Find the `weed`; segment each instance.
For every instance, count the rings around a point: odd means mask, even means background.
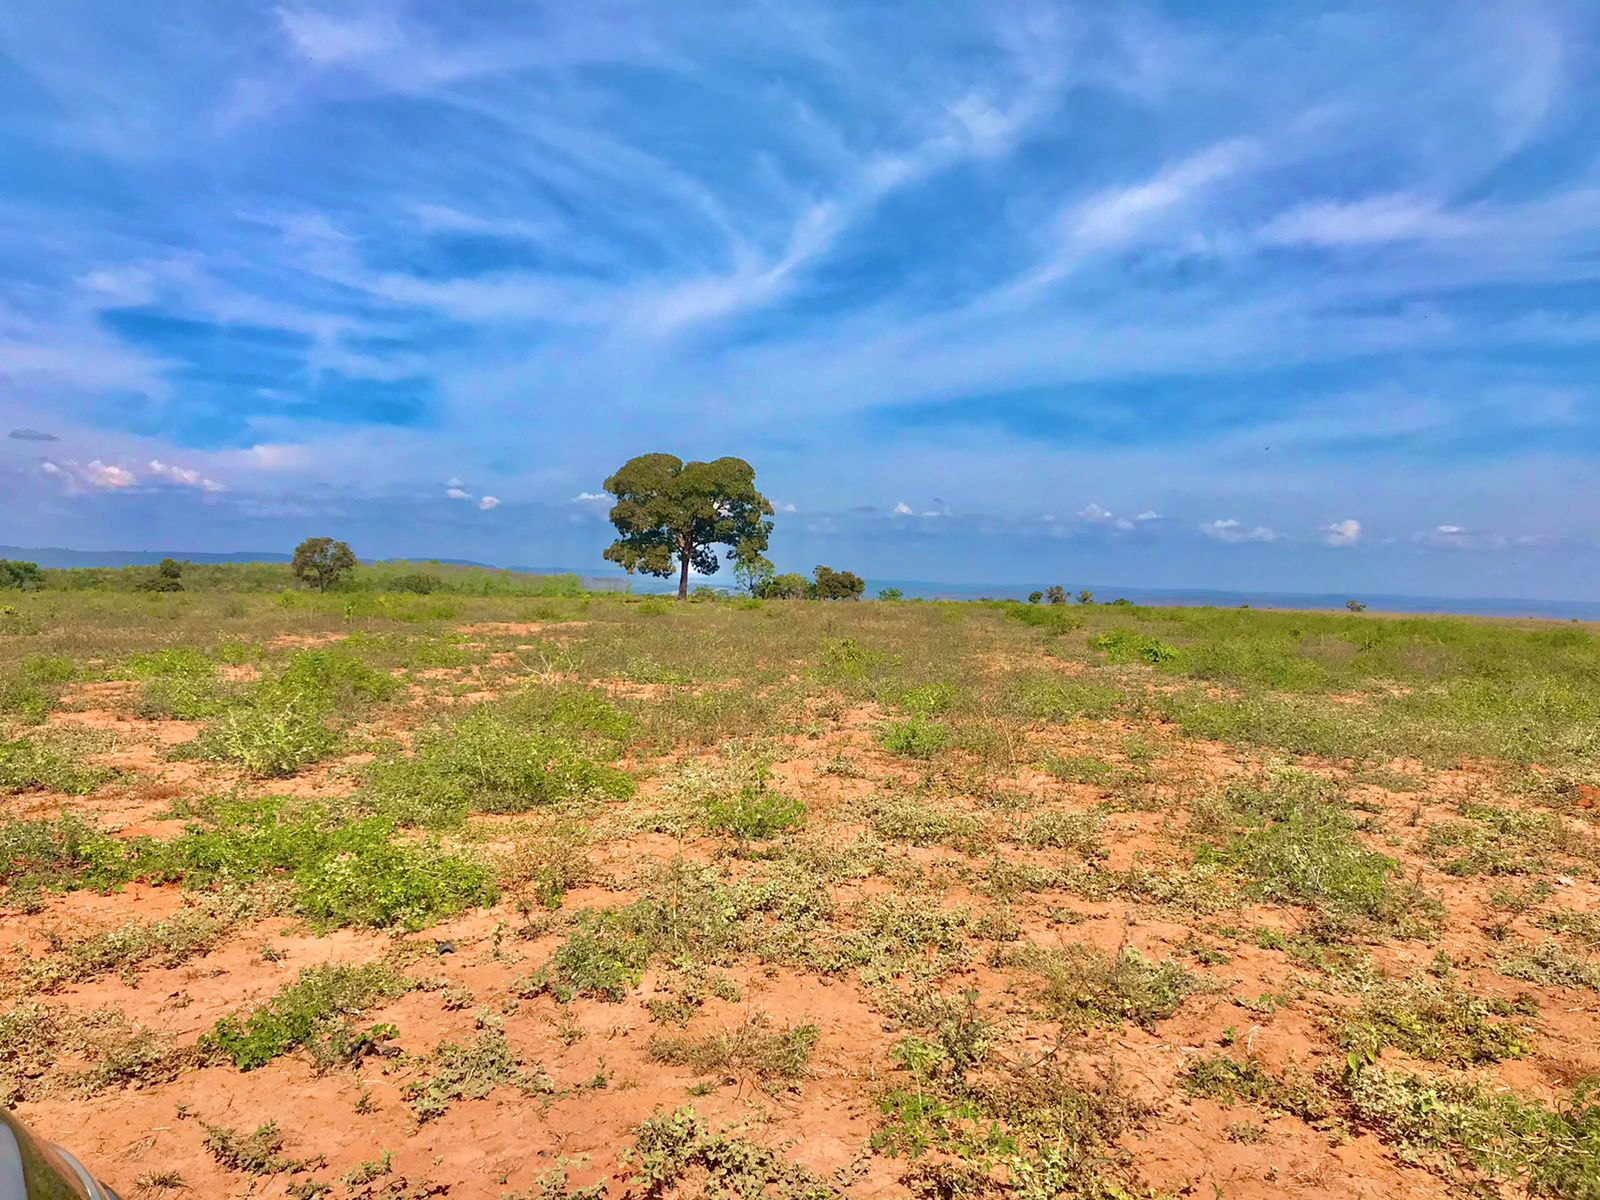
[[[637,1128],[634,1144],[624,1158],[636,1171],[631,1181],[644,1197],[657,1200],[687,1176],[704,1174],[701,1192],[711,1200],[732,1197],[749,1200],[768,1195],[777,1200],[831,1200],[841,1194],[839,1186],[803,1168],[780,1149],[755,1143],[728,1130],[714,1132],[702,1123],[691,1107],[650,1118]]]
[[[1107,853],[1102,840],[1107,815],[1102,808],[1081,812],[1049,812],[1036,815],[1022,831],[1021,839],[1025,845],[1037,848],[1055,848],[1071,850],[1088,859],[1104,858]]]
[[[1347,1086],[1352,1110],[1359,1121],[1376,1129],[1382,1139],[1444,1174],[1475,1170],[1494,1179],[1517,1180],[1530,1196],[1556,1200],[1593,1200],[1600,1195],[1600,1104],[1591,1085],[1580,1085],[1568,1102],[1555,1109],[1467,1080],[1430,1077],[1369,1065],[1351,1076]]]
[[[442,1116],[456,1100],[486,1098],[496,1087],[513,1086],[525,1096],[550,1094],[555,1089],[541,1066],[525,1062],[512,1050],[499,1028],[484,1029],[471,1044],[441,1043],[429,1058],[427,1077],[410,1084],[407,1090],[413,1112],[419,1121],[425,1122]]]
[[[1265,792],[1235,786],[1222,796],[1219,813],[1197,814],[1196,827],[1244,828],[1218,850],[1202,845],[1197,861],[1217,861],[1240,868],[1254,878],[1258,895],[1271,900],[1306,903],[1323,911],[1331,919],[1345,919],[1405,929],[1416,927],[1421,898],[1393,881],[1399,865],[1390,857],[1368,849],[1354,836],[1356,823],[1325,781],[1300,771],[1280,771],[1272,777]]]
[[[268,1176],[286,1173],[303,1173],[320,1164],[322,1160],[318,1158],[300,1160],[283,1157],[284,1138],[275,1121],[269,1120],[247,1136],[227,1126],[202,1123],[206,1147],[218,1164],[230,1170],[256,1175]]]
[[[368,772],[368,802],[379,812],[405,824],[433,827],[458,826],[470,812],[516,813],[564,801],[595,796],[624,798],[635,790],[629,775],[596,759],[580,742],[558,733],[523,733],[495,709],[484,707],[451,725],[438,725],[421,733],[412,756],[392,755],[378,760]]]
[[[241,1070],[252,1070],[296,1049],[305,1049],[319,1068],[358,1061],[394,1031],[381,1025],[358,1033],[350,1020],[375,1004],[404,995],[415,984],[382,961],[355,966],[336,964],[308,968],[267,1003],[243,1018],[224,1017],[199,1041],[201,1051],[208,1056],[225,1059]]]
[[[905,757],[917,759],[931,758],[949,742],[949,731],[944,725],[921,716],[914,716],[906,720],[884,723],[877,731],[877,741],[889,752]]]
[[[1123,947],[1114,957],[1076,944],[1057,950],[1033,950],[1022,961],[1042,976],[1039,996],[1051,1017],[1076,1028],[1096,1023],[1116,1024],[1129,1020],[1147,1029],[1175,1013],[1188,996],[1213,989],[1206,979],[1191,974],[1173,960],[1156,964],[1132,947]]]
[[[1270,1114],[1286,1113],[1316,1125],[1328,1121],[1335,1112],[1331,1096],[1315,1079],[1292,1067],[1284,1076],[1273,1075],[1254,1059],[1242,1061],[1227,1055],[1219,1054],[1197,1059],[1182,1076],[1182,1085],[1188,1093],[1230,1103],[1250,1103]]]
[[[106,768],[85,765],[80,756],[72,753],[68,747],[55,745],[36,739],[20,738],[0,743],[0,792],[11,793],[42,790],[84,796],[113,776],[114,772]]]
[[[742,1024],[700,1038],[659,1036],[651,1040],[647,1053],[655,1061],[690,1068],[702,1074],[729,1073],[739,1078],[753,1078],[769,1089],[785,1087],[806,1076],[819,1033],[816,1024],[776,1027],[767,1015],[758,1013],[748,1016]]]
[[[1547,939],[1534,948],[1521,951],[1506,958],[1499,965],[1500,972],[1508,977],[1548,986],[1581,987],[1600,992],[1600,964],[1589,958],[1573,954],[1553,939]]]
[[[705,825],[709,831],[731,833],[741,844],[750,841],[765,841],[802,826],[807,812],[804,802],[768,789],[764,772],[757,779],[744,783],[735,794],[713,795],[705,803]]]
[[[1374,1059],[1383,1048],[1391,1045],[1420,1058],[1459,1068],[1523,1056],[1532,1048],[1526,1036],[1513,1024],[1491,1020],[1492,1005],[1459,986],[1422,979],[1400,983],[1382,980],[1362,997],[1361,1006],[1345,1019],[1337,1041],[1358,1061]]]

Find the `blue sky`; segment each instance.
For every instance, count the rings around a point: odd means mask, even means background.
[[[1100,4],[210,3],[11,0],[0,8],[0,430],[1,543],[89,548],[286,549],[308,533],[344,535],[364,555],[436,555],[521,564],[591,565],[608,540],[600,480],[635,452],[746,456],[780,510],[772,554],[783,568],[827,562],[879,578],[1591,597],[1600,547],[1600,12],[1589,0]]]

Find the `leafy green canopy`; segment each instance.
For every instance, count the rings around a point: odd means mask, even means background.
[[[325,592],[344,578],[357,566],[357,560],[350,547],[344,542],[325,537],[313,537],[305,540],[296,547],[291,565],[291,569],[296,578]]]
[[[728,456],[709,462],[684,462],[671,454],[655,453],[634,457],[604,482],[604,489],[618,498],[609,516],[620,537],[604,552],[604,557],[628,570],[664,577],[672,575],[675,558],[680,577],[679,597],[686,596],[689,569],[708,575],[716,573],[720,565],[714,547],[729,546],[728,559],[742,564],[754,562],[766,548],[772,528],[773,505],[755,489],[753,468],[743,460]]]

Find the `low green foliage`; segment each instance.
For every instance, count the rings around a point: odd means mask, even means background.
[[[401,823],[429,827],[458,826],[470,812],[516,813],[555,803],[594,796],[624,798],[635,791],[630,776],[593,756],[595,752],[576,737],[558,731],[524,732],[493,707],[483,707],[452,724],[436,725],[419,734],[413,755],[392,754],[377,760],[368,771],[366,801],[377,811]],[[556,713],[574,720],[587,719],[575,700],[574,711],[558,709]]]
[[[206,1147],[218,1164],[227,1169],[252,1175],[269,1176],[286,1173],[302,1173],[322,1164],[321,1158],[293,1159],[281,1155],[285,1140],[275,1121],[269,1120],[247,1136],[229,1127],[203,1123]]]
[[[1020,677],[1010,686],[1009,705],[1016,714],[1026,720],[1058,723],[1081,717],[1105,718],[1115,712],[1124,698],[1123,692],[1111,685],[1091,679],[1041,674],[1029,674]]]
[[[1547,939],[1536,947],[1520,950],[1504,958],[1499,965],[1500,972],[1508,977],[1549,986],[1584,988],[1600,991],[1600,962],[1568,951],[1553,939]]]
[[[1523,1056],[1532,1048],[1529,1037],[1512,1022],[1492,1018],[1507,1015],[1508,1006],[1491,1004],[1457,985],[1420,978],[1404,982],[1381,980],[1364,994],[1359,1008],[1345,1018],[1338,1035],[1339,1045],[1353,1055],[1355,1061],[1375,1059],[1384,1047],[1393,1046],[1420,1058],[1459,1068]]]
[[[1130,1021],[1146,1029],[1173,1015],[1187,997],[1213,988],[1205,978],[1193,975],[1175,961],[1153,962],[1133,947],[1124,947],[1116,955],[1107,955],[1082,945],[1069,945],[1058,950],[1032,950],[1021,961],[1042,978],[1038,995],[1050,1017],[1076,1027]]]
[[[804,802],[768,788],[764,773],[760,778],[744,783],[736,793],[710,796],[706,802],[704,822],[708,830],[730,834],[741,842],[766,841],[804,825],[807,810]]]
[[[556,1090],[541,1065],[526,1062],[513,1051],[500,1028],[490,1027],[482,1030],[473,1042],[466,1044],[442,1042],[429,1057],[426,1076],[409,1085],[407,1091],[413,1113],[420,1122],[430,1121],[444,1114],[455,1101],[466,1099],[484,1099],[498,1087],[513,1087],[527,1097],[548,1094]]]
[[[27,958],[19,969],[24,979],[33,987],[47,991],[114,972],[129,980],[140,967],[170,967],[208,950],[242,922],[263,914],[270,908],[265,898],[257,893],[231,890],[205,895],[170,916],[154,921],[132,921],[102,932],[78,935],[64,930],[46,931],[51,950],[47,955]]]
[[[1090,647],[1104,654],[1109,662],[1120,664],[1137,663],[1160,665],[1172,662],[1179,657],[1179,650],[1158,637],[1131,629],[1115,628],[1089,638]]]
[[[273,998],[245,1017],[222,1017],[198,1042],[203,1055],[227,1060],[241,1070],[252,1070],[297,1049],[306,1049],[314,1063],[323,1069],[341,1062],[358,1062],[363,1052],[394,1032],[381,1025],[357,1032],[351,1020],[381,1001],[393,999],[411,990],[416,984],[389,964],[381,961],[358,965],[336,964],[307,968]]]
[[[1272,774],[1264,791],[1237,785],[1196,812],[1197,829],[1233,833],[1220,847],[1201,845],[1196,861],[1217,861],[1242,870],[1255,880],[1255,891],[1265,899],[1311,905],[1333,920],[1355,921],[1405,930],[1418,926],[1422,901],[1398,880],[1399,868],[1394,859],[1365,847],[1355,835],[1356,823],[1327,781],[1305,772],[1284,770]]]
[[[877,740],[889,752],[905,757],[917,759],[931,758],[949,742],[949,731],[944,725],[920,716],[914,716],[906,720],[886,723],[880,726],[877,732]]]
[[[1250,1103],[1270,1114],[1287,1113],[1314,1124],[1330,1120],[1335,1111],[1331,1096],[1315,1079],[1292,1067],[1284,1076],[1273,1075],[1254,1059],[1241,1060],[1222,1053],[1196,1059],[1183,1075],[1181,1084],[1188,1093],[1230,1103]]]
[[[1479,1172],[1492,1179],[1517,1182],[1529,1196],[1559,1200],[1600,1200],[1600,1098],[1593,1084],[1579,1085],[1568,1102],[1553,1109],[1470,1079],[1429,1077],[1373,1065],[1354,1073],[1346,1085],[1355,1119],[1376,1130],[1385,1141],[1443,1173]]]
[[[464,908],[492,902],[497,894],[489,865],[442,849],[437,843],[402,841],[387,818],[369,818],[346,823],[314,805],[296,810],[286,801],[269,799],[211,804],[206,820],[192,822],[180,836],[161,843],[147,837],[122,844],[75,817],[48,822],[14,822],[0,828],[0,847],[9,843],[15,855],[4,859],[7,883],[30,880],[47,887],[109,886],[137,879],[199,887],[283,877],[291,886],[290,907],[308,919],[326,926],[353,924],[419,927]]]
[[[689,1106],[650,1118],[637,1128],[634,1144],[624,1158],[635,1170],[631,1183],[646,1200],[658,1200],[689,1176],[697,1179],[700,1192],[709,1200],[753,1200],[758,1197],[771,1197],[775,1200],[832,1200],[842,1194],[839,1186],[812,1173],[779,1148],[751,1141],[726,1130],[713,1133]]]
[[[0,793],[14,793],[28,791],[53,791],[73,795],[86,795],[113,776],[113,770],[86,764],[64,746],[37,738],[18,738],[10,741],[0,741]]]

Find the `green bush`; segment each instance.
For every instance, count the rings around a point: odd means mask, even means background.
[[[946,745],[950,734],[944,725],[919,716],[915,716],[907,720],[887,723],[880,726],[877,732],[877,739],[882,746],[892,753],[905,757],[922,759],[931,757]]]
[[[402,823],[430,827],[449,827],[460,823],[471,812],[516,813],[563,801],[597,795],[621,799],[633,794],[635,784],[625,772],[597,760],[575,735],[561,731],[564,721],[582,722],[602,715],[574,698],[556,709],[551,729],[530,733],[519,730],[498,709],[480,708],[453,725],[438,725],[419,734],[412,756],[392,755],[378,759],[367,772],[368,800],[376,810]]]
[[[416,985],[383,961],[359,965],[334,964],[303,969],[296,980],[244,1018],[223,1017],[198,1042],[203,1055],[228,1060],[240,1070],[249,1071],[295,1049],[306,1048],[315,1062],[325,1066],[360,1055],[363,1046],[380,1040],[388,1030],[380,1026],[358,1034],[350,1020],[380,1002],[402,996]]]
[[[801,826],[804,822],[807,810],[804,802],[767,789],[764,779],[747,783],[734,794],[708,799],[705,811],[705,825],[711,831],[729,833],[741,841],[770,839]]]

